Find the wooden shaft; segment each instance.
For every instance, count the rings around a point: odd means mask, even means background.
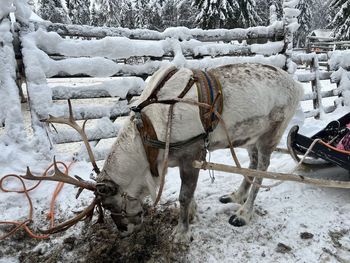
[[[322,187],[341,188],[350,189],[350,182],[344,181],[332,180],[318,179],[305,177],[300,175],[292,174],[279,173],[263,171],[259,171],[245,168],[239,168],[232,166],[221,164],[199,161],[193,161],[193,167],[195,168],[202,169],[206,170],[207,169],[225,172],[231,173],[235,173],[252,177],[272,179],[277,180],[298,182],[306,184],[316,185]]]

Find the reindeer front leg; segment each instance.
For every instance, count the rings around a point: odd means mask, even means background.
[[[194,217],[195,209],[195,202],[193,199],[195,189],[196,189],[199,172],[200,170],[192,167],[192,158],[188,156],[185,157],[182,157],[179,163],[181,181],[181,188],[179,197],[180,207],[180,212],[178,224],[173,234],[174,236],[174,241],[178,243],[189,243],[192,239],[189,227],[189,224],[191,217]]]

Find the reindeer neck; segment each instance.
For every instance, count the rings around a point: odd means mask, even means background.
[[[142,188],[145,184],[145,173],[149,172],[148,163],[142,143],[140,135],[136,128],[135,124],[128,118],[119,134],[117,140],[112,149],[106,161],[101,174],[108,176],[126,192],[130,195],[140,195],[143,190]]]

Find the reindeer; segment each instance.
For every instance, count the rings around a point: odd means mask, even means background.
[[[167,167],[179,166],[181,185],[179,198],[180,206],[179,222],[173,233],[175,242],[189,242],[191,238],[189,223],[195,217],[196,205],[194,197],[199,171],[191,165],[194,160],[205,160],[207,151],[227,148],[229,144],[235,147],[246,147],[250,158],[249,168],[264,171],[268,169],[271,154],[279,142],[283,133],[294,113],[303,94],[301,86],[297,83],[284,70],[268,65],[243,63],[209,69],[207,72],[216,77],[222,86],[223,100],[222,122],[212,131],[205,130],[200,119],[200,107],[195,103],[184,103],[198,100],[198,96],[192,70],[185,68],[180,69],[166,80],[163,76],[171,71],[171,67],[161,68],[154,74],[135,105],[143,107],[130,113],[113,146],[97,179],[97,185],[85,184],[88,189],[95,191],[96,197],[83,215],[91,214],[91,207],[100,204],[109,211],[119,230],[129,234],[142,226],[142,202],[145,197],[150,195],[153,200],[157,200],[157,189],[163,177],[154,175],[164,171],[164,157],[168,159]],[[248,224],[252,217],[254,204],[262,178],[245,178],[236,192],[219,197],[222,203],[233,202],[242,205],[230,218],[229,223],[237,227]],[[145,138],[139,128],[141,111],[154,127],[154,132],[159,140],[180,147],[170,147],[169,156],[165,157],[167,149],[158,149],[156,153],[150,149],[145,148]],[[151,99],[155,86],[159,85],[160,80],[163,81],[161,89],[157,91],[157,96]],[[172,124],[171,137],[167,129],[169,120]],[[82,182],[77,183],[69,182],[83,188]],[[151,163],[149,155],[154,155]],[[28,172],[27,177],[34,177]],[[185,145],[178,142],[189,142]],[[183,95],[180,99],[179,94]]]

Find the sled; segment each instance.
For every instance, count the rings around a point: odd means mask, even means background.
[[[349,131],[346,125],[350,123],[350,112],[339,119],[331,122],[323,129],[311,137],[304,136],[298,133],[299,127],[294,125],[289,132],[287,141],[287,145],[290,155],[295,161],[300,162],[301,158],[298,155],[304,155],[316,139],[321,139],[316,142],[307,156],[303,161],[303,164],[310,165],[336,165],[350,171],[350,151],[341,150],[335,147],[338,143]]]

